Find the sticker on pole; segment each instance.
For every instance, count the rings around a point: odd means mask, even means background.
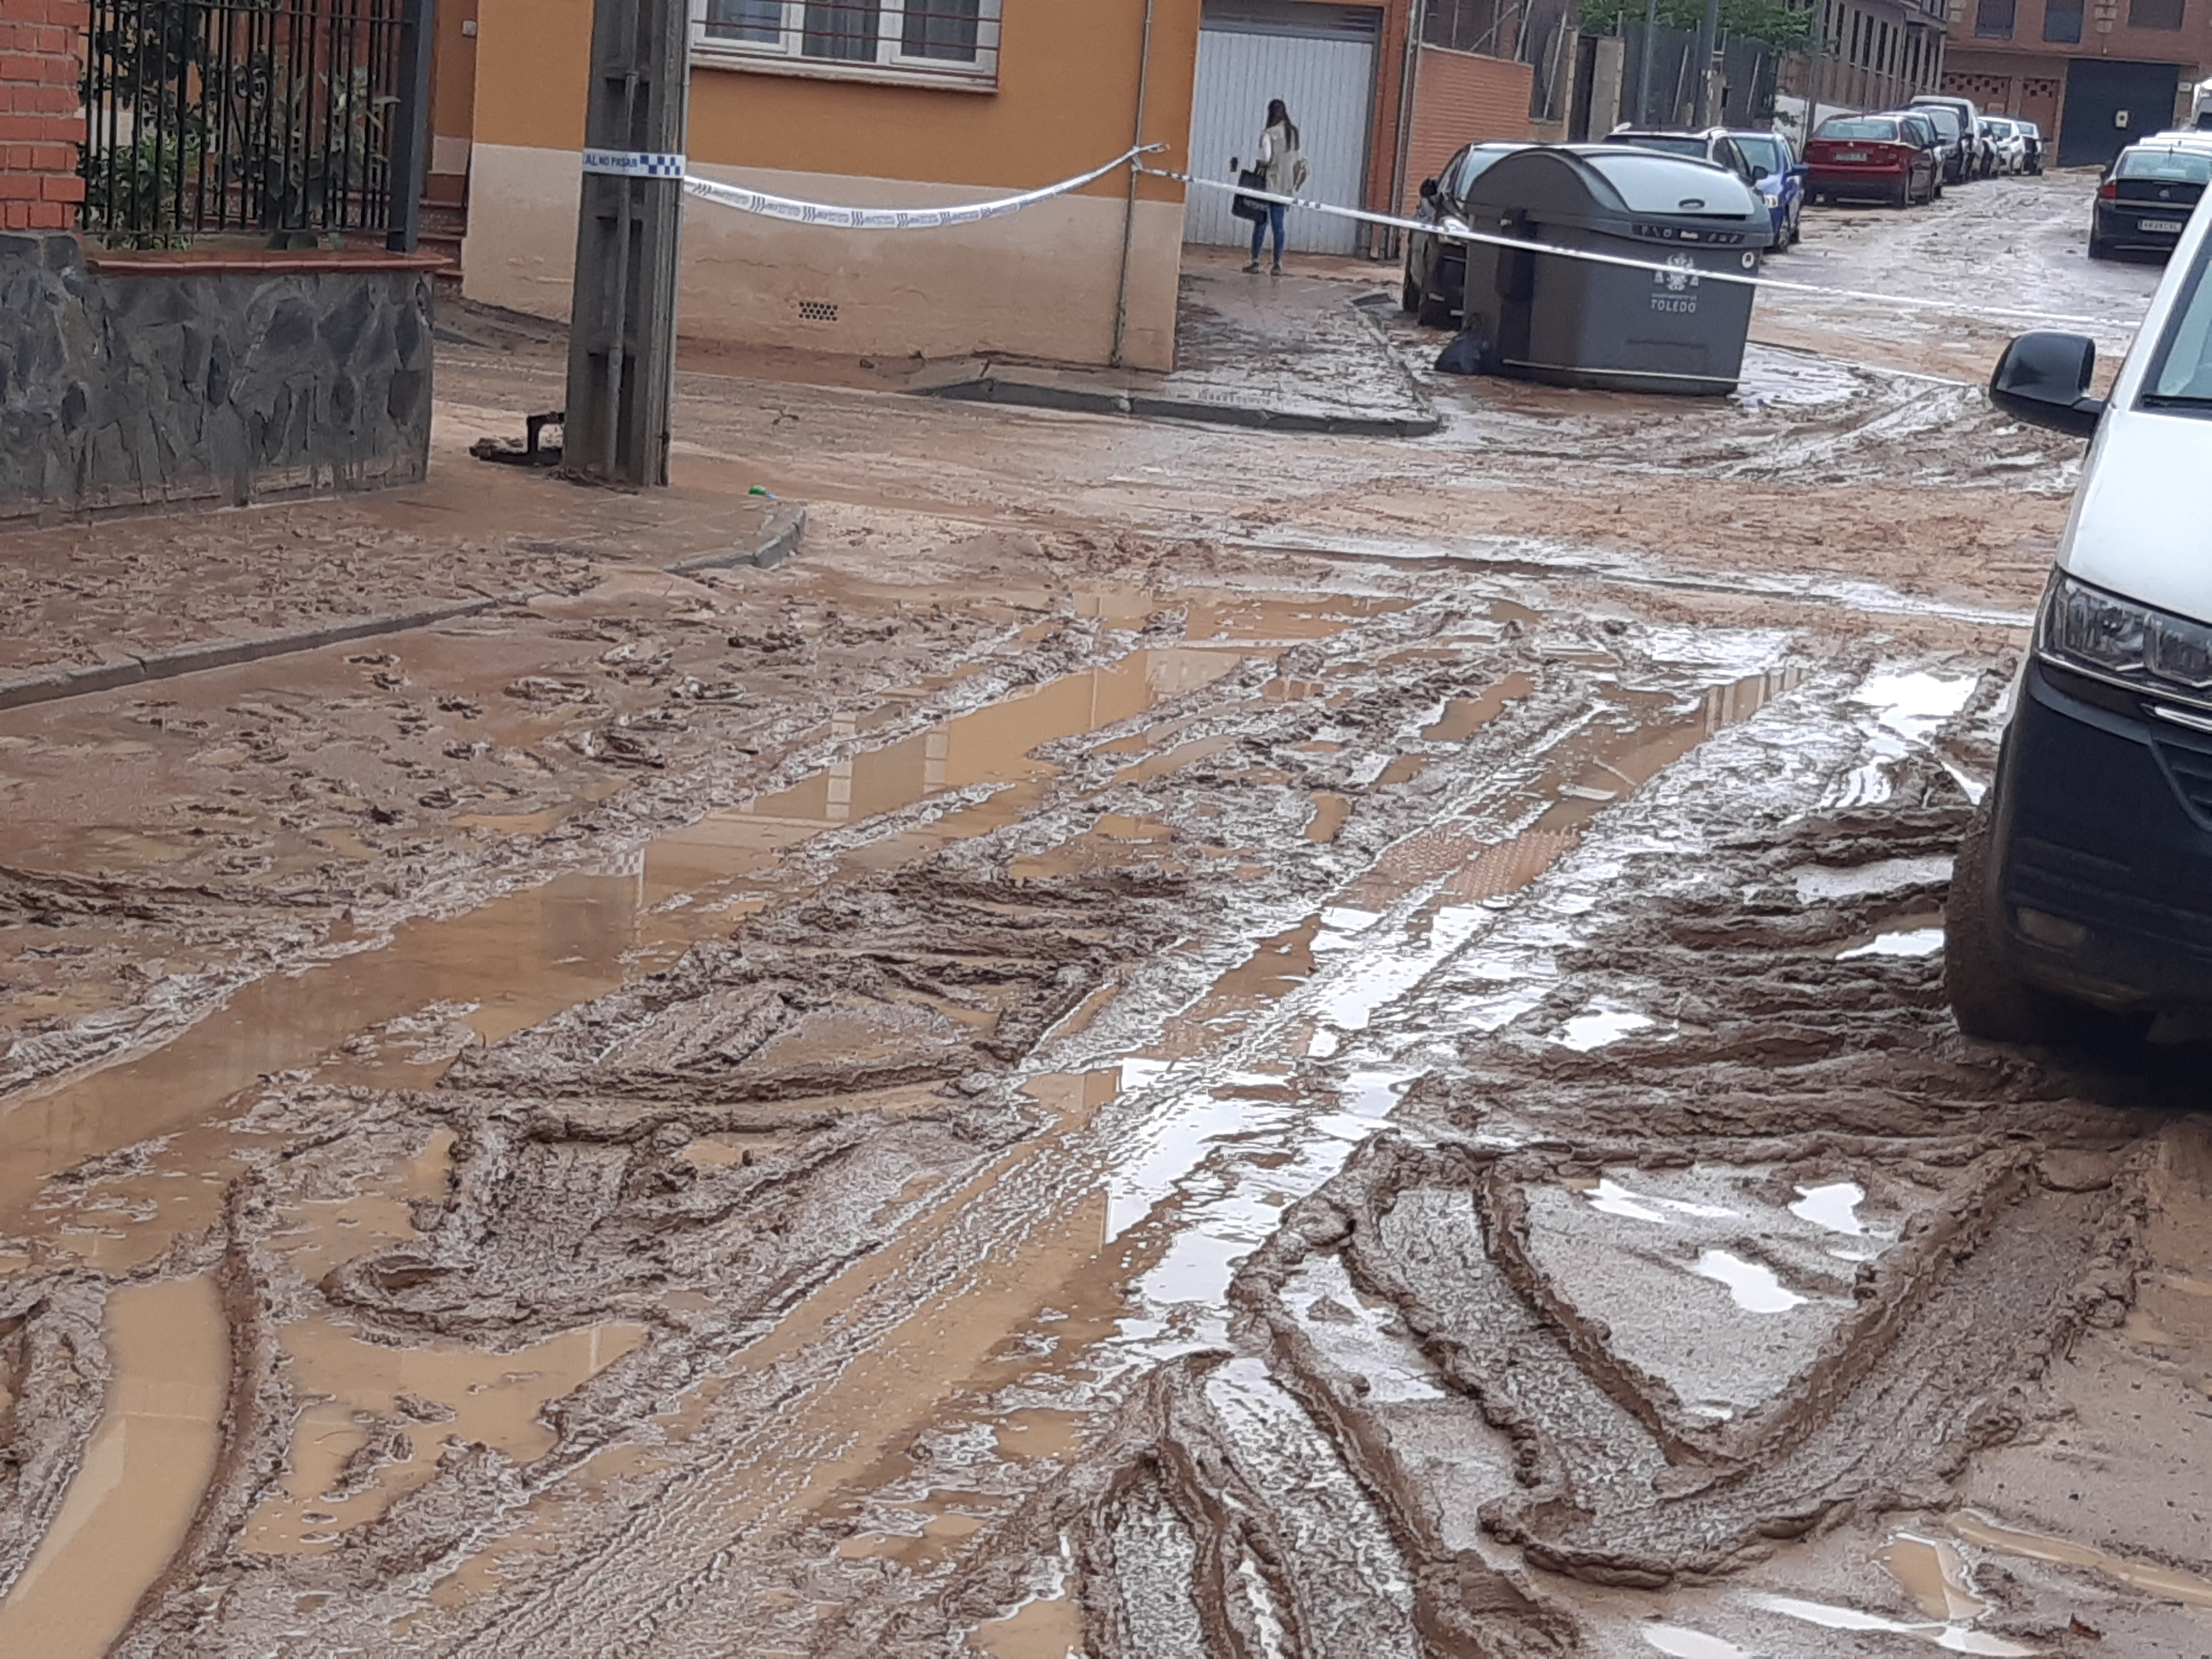
[[[586,149],[583,152],[583,169],[584,173],[624,177],[682,180],[686,170],[686,157],[679,155]]]

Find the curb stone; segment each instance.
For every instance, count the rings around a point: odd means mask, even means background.
[[[1365,436],[1413,437],[1430,435],[1441,428],[1442,420],[1432,414],[1399,417],[1319,415],[1107,391],[1053,386],[987,375],[977,379],[916,389],[911,395],[957,401],[976,401],[1079,412],[1110,414],[1279,431]]]
[[[0,711],[322,648],[327,646],[411,630],[505,606],[521,605],[554,590],[538,587],[363,617],[331,625],[193,642],[157,653],[131,653],[125,661],[0,680]],[[806,522],[805,509],[793,507],[771,514],[764,538],[754,545],[719,550],[655,568],[671,574],[741,566],[773,569],[789,562],[798,550]]]

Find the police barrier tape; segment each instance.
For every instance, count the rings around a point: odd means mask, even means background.
[[[1016,196],[935,209],[859,208],[808,202],[684,174],[685,192],[714,204],[805,225],[866,230],[927,229],[978,222],[1011,214],[1085,186],[1127,164],[1141,173],[1201,189],[1228,192],[1354,221],[1465,243],[1486,245],[1656,274],[1675,283],[1687,278],[1948,314],[2014,319],[2134,331],[2135,323],[2010,307],[1973,305],[1815,284],[1723,269],[1696,269],[1584,248],[1567,247],[1241,186],[1220,180],[1144,165],[1139,158],[1168,148],[1161,143],[1136,147],[1084,174]],[[605,170],[646,174],[646,167],[607,165]],[[631,158],[608,154],[605,161],[661,161],[667,158]],[[1755,255],[1744,258],[1755,268]]]
[[[1700,268],[1692,270],[1651,260],[1544,243],[1302,198],[1137,163],[1139,172],[1195,186],[1456,241],[1491,246],[1654,273],[1663,277],[1724,283],[1960,315],[1977,315],[2134,331],[2137,324],[2014,307],[1974,306],[1802,283],[1743,272]]]
[[[1008,215],[1083,186],[1166,146],[1157,143],[1133,148],[1114,160],[1082,175],[1017,196],[934,209],[853,208],[808,202],[685,175],[684,185],[688,193],[716,204],[801,224],[854,229],[881,230],[929,229],[975,222]]]

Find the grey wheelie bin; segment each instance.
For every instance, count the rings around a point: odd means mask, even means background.
[[[1620,145],[1538,146],[1505,155],[1485,172],[1470,190],[1465,218],[1474,229],[1557,246],[1583,249],[1664,266],[1664,270],[1634,269],[1479,243],[1468,245],[1465,315],[1483,372],[1573,386],[1689,395],[1726,395],[1738,381],[1755,289],[1744,283],[1711,281],[1700,273],[1755,274],[1772,237],[1771,214],[1738,175],[1712,163]]]

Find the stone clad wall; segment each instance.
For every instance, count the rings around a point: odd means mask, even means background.
[[[432,374],[430,261],[391,259],[349,264],[308,259],[178,263],[154,256],[116,257],[91,270],[75,237],[0,234],[0,520],[59,517],[177,504],[233,505],[283,495],[366,489],[417,482],[427,476]]]

